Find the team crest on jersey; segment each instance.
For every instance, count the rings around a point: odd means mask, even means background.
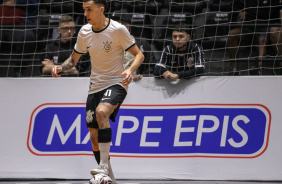
[[[93,116],[94,112],[90,110],[89,109],[86,113],[86,119],[87,123],[89,123],[93,121]]]
[[[187,65],[189,68],[193,68],[195,65],[195,61],[194,57],[187,57]]]
[[[105,41],[107,42],[103,42],[104,46],[104,51],[108,53],[109,52],[112,50],[111,44],[113,43],[111,42]]]

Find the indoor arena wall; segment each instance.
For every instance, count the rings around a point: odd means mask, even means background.
[[[282,150],[281,143],[282,137],[281,110],[282,78],[273,76],[249,77],[217,77],[200,77],[187,80],[170,81],[152,78],[144,78],[138,82],[134,82],[130,84],[127,97],[120,109],[115,122],[111,122],[112,128],[111,163],[117,179],[167,179],[212,180],[282,180]],[[97,167],[92,151],[85,119],[90,117],[85,112],[85,105],[89,83],[89,78],[26,78],[22,79],[8,78],[0,78],[1,87],[0,92],[0,115],[1,119],[0,138],[1,147],[0,156],[0,178],[49,178],[72,179],[91,179],[90,170]]]

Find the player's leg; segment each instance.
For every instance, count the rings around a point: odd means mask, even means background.
[[[115,106],[108,103],[100,103],[96,109],[96,116],[99,127],[98,132],[98,144],[100,152],[100,163],[97,169],[92,170],[90,174],[94,175],[98,173],[102,173],[108,175],[108,167],[109,161],[108,163],[110,148],[112,131],[111,133],[111,127],[109,122],[109,118],[115,108]]]
[[[92,94],[88,95],[86,106],[86,118],[87,126],[89,131],[92,148],[95,159],[99,166],[100,160],[100,154],[98,142],[98,124],[97,122],[95,113],[97,105],[98,105],[100,100],[97,100],[95,99],[100,97],[99,93],[95,94]]]
[[[109,160],[108,166],[110,166],[108,168],[109,172],[109,176],[112,180],[112,183],[115,184],[118,182],[116,180],[111,166],[110,159]]]
[[[94,175],[98,173],[109,173],[109,175],[112,179],[114,182],[114,176],[108,159],[109,157],[111,138],[111,128],[109,120],[110,119],[114,122],[115,122],[115,118],[122,103],[125,98],[127,93],[126,91],[122,86],[118,85],[114,85],[114,86],[109,87],[105,92],[103,97],[100,102],[100,103],[96,109],[96,118],[99,125],[98,136],[98,143],[100,151],[101,159],[100,163],[97,169],[95,169],[91,170],[91,174]]]
[[[98,129],[96,128],[88,128],[89,130],[90,135],[90,139],[92,146],[93,154],[98,164],[100,163],[100,154],[98,142]]]
[[[96,109],[96,106],[99,104],[100,100],[103,96],[104,91],[103,93],[103,91],[96,94],[92,94],[88,96],[87,100],[86,109],[86,116],[87,126],[89,130],[91,143],[92,145],[93,154],[98,165],[100,164],[100,152],[98,142],[98,127],[99,127],[97,122],[95,113]],[[109,168],[109,175],[112,180],[113,184],[115,184],[117,183],[114,176],[110,163],[110,161],[108,166]]]
[[[100,103],[96,111],[97,121],[103,123],[103,125],[99,124],[98,137],[98,143],[100,151],[99,153],[100,155],[100,161],[98,169],[96,171],[97,173],[101,173],[108,174],[112,180],[113,184],[117,183],[111,166],[110,159],[110,154],[109,156],[111,144],[112,131],[109,120],[110,116],[114,111],[116,107],[116,105],[112,105],[108,103]],[[94,174],[95,170],[94,170],[93,174]]]
[[[101,167],[99,163],[99,167],[102,168],[107,168],[107,170],[104,174],[108,174],[112,180],[113,184],[115,184],[117,183],[115,178],[113,172],[110,162],[110,155],[109,157],[111,139],[106,140],[100,137],[104,137],[105,136],[107,138],[109,135],[111,138],[111,127],[109,122],[109,118],[110,116],[114,111],[116,107],[116,105],[114,106],[108,103],[100,103],[97,109],[97,111],[104,111],[102,112],[96,112],[98,122],[104,122],[105,127],[98,125],[102,128],[99,128],[98,134],[98,144],[100,149],[99,156],[100,154],[100,159]],[[102,110],[107,106],[109,111]],[[106,117],[104,117],[104,112],[106,112]],[[99,108],[100,105],[104,107]],[[108,135],[106,135],[104,134],[108,133]],[[102,134],[104,136],[99,136]],[[103,121],[106,120],[108,121]],[[108,131],[103,131],[106,130]]]
[[[94,128],[88,128],[90,133],[90,138],[92,146],[93,151],[93,155],[94,155],[96,162],[97,160],[98,166],[100,163],[100,152],[98,142],[98,129]],[[109,176],[112,180],[113,184],[116,184],[117,183],[114,175],[113,172],[110,162],[110,157],[109,159],[108,166]]]

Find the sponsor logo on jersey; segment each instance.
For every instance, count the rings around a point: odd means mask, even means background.
[[[268,144],[271,119],[271,114],[267,107],[257,104],[200,104],[190,105],[122,105],[116,118],[116,122],[111,122],[112,130],[111,156],[128,157],[206,157],[229,158],[252,158],[257,157],[264,153],[267,148]],[[31,116],[28,138],[28,148],[33,154],[40,155],[92,155],[92,150],[88,131],[85,120],[90,118],[91,112],[85,114],[85,104],[43,104],[36,108]]]

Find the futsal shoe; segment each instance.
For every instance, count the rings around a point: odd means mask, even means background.
[[[92,169],[90,172],[92,176],[93,176],[97,174],[102,174],[109,175],[109,170],[107,165],[99,164],[97,169]]]

